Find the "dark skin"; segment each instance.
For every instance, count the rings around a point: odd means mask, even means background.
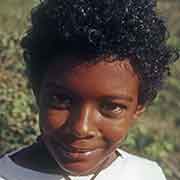
[[[94,173],[99,170],[100,167],[105,168],[111,164],[117,157],[116,150],[122,142],[129,130],[133,125],[139,116],[144,111],[144,107],[138,103],[140,81],[138,76],[127,58],[121,61],[109,62],[104,61],[106,57],[98,57],[102,60],[94,65],[81,64],[62,71],[62,63],[56,62],[50,65],[41,86],[39,92],[36,87],[34,89],[38,103],[40,112],[40,127],[42,135],[42,139],[48,150],[49,154],[43,162],[49,162],[49,172],[53,170],[56,173],[60,173],[60,169],[69,174],[74,175],[86,175]],[[38,149],[30,152],[16,154],[13,159],[17,163],[27,167],[29,163],[31,169],[37,169],[38,160],[34,157],[38,154]],[[22,159],[26,160],[22,164]],[[65,57],[73,59],[74,57]],[[35,163],[37,167],[33,168]],[[28,159],[25,157],[32,157]]]

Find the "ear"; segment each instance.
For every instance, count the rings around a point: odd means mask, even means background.
[[[31,83],[31,88],[34,96],[36,100],[37,105],[39,106],[39,93],[40,89],[38,85],[34,83]]]
[[[138,105],[136,108],[136,110],[133,116],[133,119],[136,120],[140,117],[140,116],[145,110],[145,106],[141,105]]]

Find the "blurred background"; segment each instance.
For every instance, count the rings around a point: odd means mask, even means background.
[[[34,142],[39,132],[37,121],[38,119],[37,112],[37,108],[35,104],[34,98],[27,82],[24,71],[24,66],[22,58],[22,51],[19,44],[20,40],[29,24],[29,17],[30,9],[38,3],[38,0],[0,0],[0,154],[16,149],[25,145],[28,145]],[[180,180],[180,61],[172,66],[172,74],[167,80],[167,82],[164,88],[151,106],[148,107],[145,114],[141,118],[137,126],[132,129],[122,147],[130,152],[158,161],[158,162],[164,170],[168,180]],[[158,6],[157,10],[160,15],[166,16],[167,25],[170,31],[170,36],[168,43],[179,50],[180,50],[180,0],[158,0]]]

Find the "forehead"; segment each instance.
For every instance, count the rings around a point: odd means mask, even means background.
[[[95,64],[81,64],[65,70],[63,68],[62,63],[57,61],[49,67],[48,72],[45,79],[45,83],[55,84],[58,86],[62,86],[76,93],[87,96],[105,96],[110,95],[108,96],[116,95],[118,96],[120,94],[133,96],[138,93],[139,86],[139,82],[138,77],[132,66],[127,59],[120,61],[106,62],[108,61],[100,61]]]

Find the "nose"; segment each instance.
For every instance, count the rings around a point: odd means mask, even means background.
[[[94,112],[93,111],[93,107],[89,104],[85,104],[86,105],[82,105],[82,107],[78,107],[74,108],[76,109],[72,114],[70,120],[69,118],[70,128],[70,133],[74,136],[78,138],[91,138],[95,136],[96,134],[96,129],[94,121],[95,116],[94,118],[93,116]]]

